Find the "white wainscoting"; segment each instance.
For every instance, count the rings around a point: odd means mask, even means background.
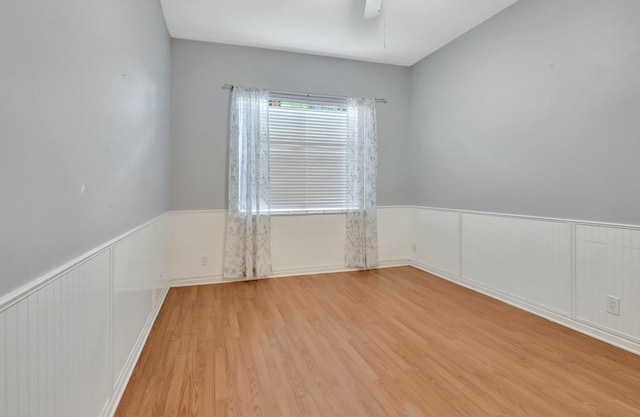
[[[410,235],[412,246],[412,263],[418,263],[435,273],[449,277],[459,277],[460,271],[460,214],[452,211],[424,209],[417,207],[412,209]]]
[[[630,338],[640,343],[640,231],[627,228],[577,225],[576,230],[576,317],[584,322],[599,328],[613,331],[622,336]],[[607,312],[607,294],[620,298],[620,315],[615,315]]]
[[[566,315],[571,314],[571,226],[565,222],[471,214],[464,213],[461,218],[462,222],[462,278],[505,293],[510,296],[520,298],[538,306]]]
[[[79,415],[99,415],[105,407],[110,396],[109,375],[109,321],[110,255],[108,250],[100,253],[73,269],[18,303],[11,306],[0,314],[0,332],[3,336],[4,355],[0,355],[0,366],[5,367],[0,374],[4,387],[0,392],[0,404],[4,405],[4,409],[0,409],[0,415],[12,416]]]
[[[167,216],[163,215],[144,225],[99,247],[0,299],[0,416],[112,416],[166,292],[167,284],[162,277],[164,266],[167,235]]]
[[[153,222],[140,231],[131,235],[114,245],[112,249],[112,363],[112,386],[118,401],[127,383],[168,288],[168,284],[165,277],[168,230],[168,216],[164,215],[159,221]]]
[[[169,226],[168,263],[167,277],[174,286],[176,280],[180,279],[191,282],[191,285],[207,281],[211,277],[220,277],[222,269],[226,214],[225,210],[210,210],[206,211],[176,211],[168,213]],[[207,265],[202,265],[202,256],[208,257]]]
[[[632,226],[492,213],[487,213],[420,207],[413,207],[411,240],[417,246],[411,259],[411,265],[511,304],[630,351],[640,354],[640,237],[640,228]],[[608,294],[621,298],[619,317],[606,312],[606,298]]]
[[[345,214],[313,214],[306,215],[272,216],[271,229],[271,242],[272,260],[274,276],[283,276],[348,270],[344,267]],[[169,281],[172,286],[222,282],[222,266],[226,213],[223,209],[209,211],[182,211],[172,212],[170,217],[169,262]],[[410,254],[409,235],[411,220],[411,207],[378,207],[379,260],[382,266],[407,265]],[[208,257],[208,264],[203,266],[202,257]]]

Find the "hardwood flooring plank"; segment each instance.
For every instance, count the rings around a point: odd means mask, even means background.
[[[411,267],[399,267],[371,271],[315,275],[171,289],[160,313],[115,415],[237,416],[370,415],[640,415],[640,357]]]

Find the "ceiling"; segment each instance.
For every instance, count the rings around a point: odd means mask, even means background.
[[[376,18],[368,20],[363,18],[365,0],[161,0],[169,31],[172,37],[237,45],[241,45],[399,65],[410,66],[517,1],[516,0],[383,0],[381,14]]]

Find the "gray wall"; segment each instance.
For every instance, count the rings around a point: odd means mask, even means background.
[[[412,137],[410,142],[412,203],[430,206],[640,224],[640,0],[522,0],[412,67]]]
[[[94,247],[168,210],[169,168],[169,38],[158,0],[57,0],[5,0],[0,3],[0,230],[1,296]]]
[[[171,51],[172,78],[171,121],[172,140],[171,159],[172,176],[171,187],[171,206],[173,210],[190,209],[224,209],[228,195],[226,190],[229,90],[220,89],[226,83],[273,89],[343,95],[388,98],[388,104],[378,104],[378,130],[379,162],[378,201],[380,205],[407,204],[406,179],[408,174],[406,160],[409,131],[410,77],[408,68],[260,49],[173,39]]]

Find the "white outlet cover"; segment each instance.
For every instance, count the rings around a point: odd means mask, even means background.
[[[620,298],[611,295],[607,295],[607,312],[614,315],[619,315],[620,313]]]

